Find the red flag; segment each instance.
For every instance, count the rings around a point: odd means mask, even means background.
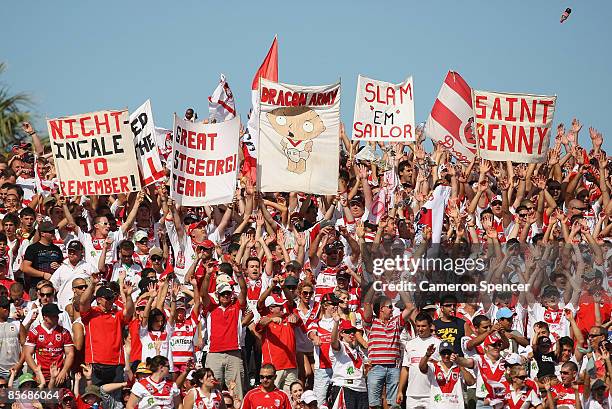
[[[250,178],[255,184],[257,150],[257,146],[259,137],[259,103],[260,99],[259,92],[259,81],[261,77],[271,81],[278,82],[278,43],[276,35],[272,44],[264,60],[255,75],[252,84],[252,110],[247,125],[248,133],[244,135],[242,143],[249,149],[244,149],[245,157],[241,173]]]
[[[259,78],[264,78],[271,81],[278,82],[278,46],[277,37],[275,36],[272,44],[263,62],[256,73],[252,82],[252,90],[259,90]]]

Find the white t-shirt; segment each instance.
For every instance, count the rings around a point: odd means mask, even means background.
[[[98,268],[82,260],[76,266],[72,266],[68,260],[65,260],[62,264],[51,276],[50,280],[56,291],[57,303],[60,309],[64,310],[66,306],[70,303],[74,295],[72,287],[72,283],[74,279],[81,278],[85,279],[90,278],[92,274],[97,272]]]
[[[609,395],[604,402],[603,406],[596,401],[595,401],[590,398],[587,400],[583,402],[583,409],[612,409],[612,399]]]
[[[337,351],[330,347],[330,357],[333,373],[331,381],[334,386],[342,386],[358,392],[367,392],[367,385],[363,370],[363,354],[358,348],[353,349],[346,345],[344,342],[340,341],[340,349]]]
[[[403,358],[402,366],[409,368],[409,374],[407,390],[407,396],[414,398],[424,398],[430,396],[431,386],[428,375],[421,373],[419,366],[421,359],[426,353],[429,346],[433,344],[435,347],[435,351],[431,358],[436,361],[440,360],[438,349],[441,342],[438,338],[431,336],[428,338],[422,338],[417,336],[406,343],[406,347]]]

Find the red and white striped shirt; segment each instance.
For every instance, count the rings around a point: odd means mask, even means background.
[[[386,323],[377,318],[373,318],[371,323],[365,323],[369,326],[368,337],[368,356],[372,365],[399,365],[401,343],[400,338],[401,331],[405,323],[401,315],[392,318]]]

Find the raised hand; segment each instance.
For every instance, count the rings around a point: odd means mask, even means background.
[[[35,133],[34,129],[30,123],[26,121],[23,121],[21,125],[23,131],[29,134]]]
[[[435,351],[435,346],[434,344],[430,344],[427,349],[426,354],[426,355],[428,358],[432,356]]]
[[[572,128],[571,132],[577,136],[581,129],[582,129],[582,125],[578,119],[577,118],[573,118],[572,123]]]
[[[598,150],[601,146],[603,142],[603,137],[601,133],[596,129],[590,126],[589,131],[589,135],[592,141],[593,147]]]

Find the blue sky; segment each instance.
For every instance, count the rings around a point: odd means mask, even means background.
[[[34,95],[37,127],[43,130],[45,118],[113,108],[135,108],[150,97],[157,125],[170,127],[173,112],[182,113],[190,105],[203,117],[207,114],[207,97],[213,91],[221,72],[226,74],[244,121],[250,105],[250,83],[275,34],[279,36],[279,77],[282,82],[298,84],[325,84],[343,80],[342,115],[345,124],[352,121],[357,74],[397,83],[411,74],[414,78],[416,119],[425,121],[448,69],[457,70],[473,88],[495,91],[558,95],[555,123],[569,124],[574,115],[584,123],[580,141],[590,147],[587,126],[593,126],[612,136],[609,71],[612,57],[610,53],[612,2],[601,0],[585,2],[549,0],[481,1],[310,1],[306,2],[254,1],[127,1],[109,0],[102,2],[49,2],[15,1],[3,3],[1,60],[8,62],[8,72],[1,78],[15,91],[25,91]],[[567,23],[559,24],[559,16],[567,6],[574,10]],[[604,147],[612,152],[612,141],[605,137]]]

